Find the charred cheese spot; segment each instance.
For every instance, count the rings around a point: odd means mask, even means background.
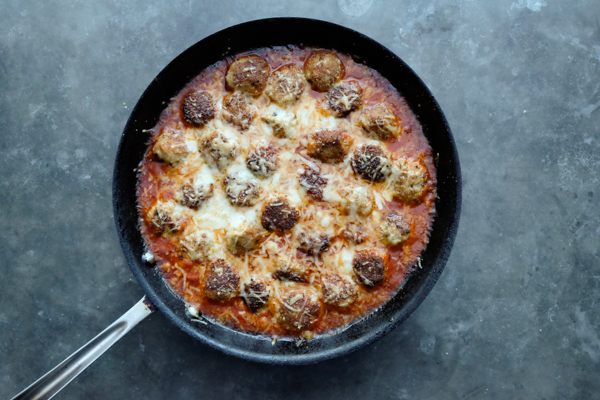
[[[226,81],[229,87],[246,92],[253,96],[259,96],[266,87],[270,70],[267,61],[261,57],[254,55],[237,58],[231,65],[228,70],[226,77]]]

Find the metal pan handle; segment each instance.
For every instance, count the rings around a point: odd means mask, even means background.
[[[121,338],[140,322],[157,309],[145,297],[107,328],[86,344],[50,371],[36,381],[27,388],[13,398],[12,400],[21,399],[43,400],[50,399],[69,383]]]

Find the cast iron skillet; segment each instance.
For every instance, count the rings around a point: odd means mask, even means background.
[[[301,364],[312,363],[346,354],[380,338],[406,319],[425,298],[441,274],[450,253],[458,226],[461,197],[461,185],[459,161],[451,131],[439,106],[423,82],[404,62],[384,46],[357,32],[328,22],[299,18],[274,18],[248,22],[225,29],[202,40],[185,51],[170,63],[150,84],[133,110],[122,136],[116,159],[113,182],[114,212],[122,248],[133,273],[152,303],[172,322],[191,336],[226,353],[246,359],[274,364]],[[268,338],[245,334],[211,323],[207,325],[193,322],[186,313],[183,301],[169,289],[162,279],[161,273],[142,262],[144,247],[138,227],[138,216],[136,208],[136,174],[134,170],[145,154],[148,136],[141,131],[154,126],[167,103],[196,75],[225,56],[261,47],[286,45],[309,46],[335,49],[380,72],[406,99],[418,118],[437,158],[438,182],[437,216],[434,221],[431,238],[421,262],[422,268],[417,270],[398,294],[376,312],[340,333],[312,340],[298,347],[293,340],[278,340],[274,346]]]
[[[82,371],[80,359],[91,353],[90,346],[110,336],[121,322],[121,335],[150,313],[155,305],[171,322],[196,339],[228,354],[249,360],[274,364],[308,364],[347,354],[382,337],[407,318],[427,296],[440,275],[449,256],[456,234],[459,220],[461,200],[461,179],[458,155],[450,129],[439,106],[423,82],[399,57],[377,42],[353,30],[327,22],[301,18],[274,18],[253,21],[227,28],[200,41],[175,58],[150,84],[133,110],[122,135],[116,158],[113,179],[114,214],[121,245],[131,270],[152,304],[141,302],[79,351],[28,388],[36,388],[58,378],[52,375],[66,375],[64,385]],[[167,286],[157,268],[143,263],[144,244],[138,227],[138,217],[136,205],[136,168],[144,156],[149,136],[142,131],[154,127],[161,113],[169,102],[188,82],[205,68],[227,56],[261,47],[287,45],[329,48],[351,55],[354,60],[375,69],[390,81],[407,101],[420,122],[436,157],[438,173],[436,208],[437,213],[432,228],[430,241],[421,259],[421,268],[417,268],[400,291],[376,311],[340,332],[297,344],[292,340],[280,339],[274,345],[269,338],[246,334],[212,323],[200,323],[189,316],[182,300]],[[105,349],[111,346],[112,342],[104,345]],[[19,394],[18,398],[28,398]]]

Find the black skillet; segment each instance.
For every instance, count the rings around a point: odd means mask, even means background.
[[[273,18],[248,22],[225,29],[202,40],[189,48],[176,58],[151,82],[133,110],[122,135],[116,158],[113,179],[113,196],[115,220],[122,248],[131,270],[152,304],[139,304],[135,324],[151,312],[154,305],[173,323],[191,336],[212,347],[243,359],[274,364],[308,364],[347,354],[382,337],[410,316],[431,290],[441,273],[449,256],[457,232],[461,202],[461,180],[459,160],[452,134],[440,107],[420,78],[397,56],[379,43],[353,30],[327,22],[301,18]],[[404,286],[393,298],[371,314],[342,331],[299,343],[289,339],[281,339],[274,343],[268,338],[243,333],[212,323],[191,318],[182,300],[168,288],[157,268],[143,262],[144,245],[138,226],[138,216],[136,206],[136,168],[145,154],[148,138],[144,130],[154,127],[166,105],[189,81],[207,67],[227,56],[257,48],[288,45],[329,48],[351,55],[353,59],[376,70],[389,80],[405,99],[419,120],[437,161],[438,197],[436,201],[436,214],[429,243],[421,258],[421,267],[415,269]],[[63,363],[49,373],[56,375],[69,366]],[[34,389],[53,376],[45,376],[30,387]],[[114,324],[92,341],[100,342]],[[70,373],[68,382],[81,371],[77,370]],[[82,350],[90,351],[87,344]]]

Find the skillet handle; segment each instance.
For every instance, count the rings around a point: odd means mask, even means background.
[[[29,399],[42,400],[50,399],[122,337],[140,322],[157,309],[145,297],[107,328],[86,344],[50,371],[36,381],[12,399],[13,400]]]

